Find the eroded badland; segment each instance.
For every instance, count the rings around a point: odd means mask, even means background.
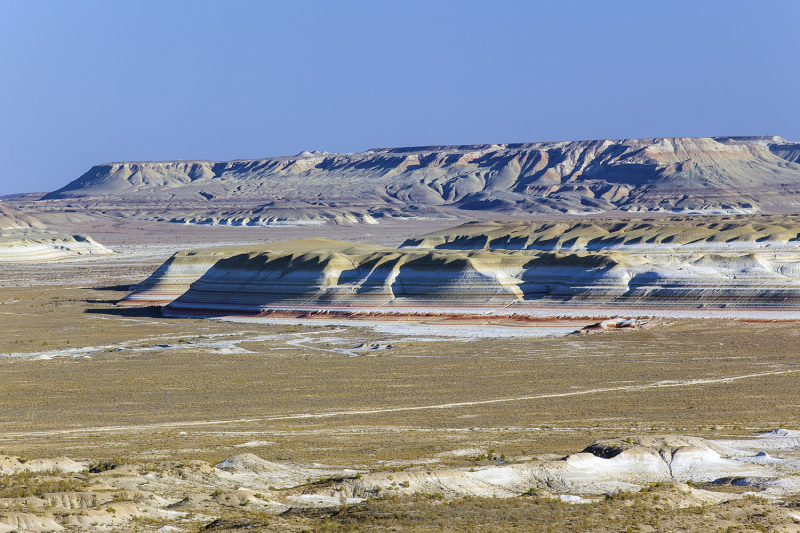
[[[386,189],[405,202],[394,215],[325,206],[281,211],[278,224],[202,225],[132,215],[116,184],[100,199],[80,199],[75,185],[54,200],[13,199],[0,205],[5,251],[0,287],[0,531],[800,531],[800,407],[798,403],[798,222],[795,215],[742,213],[759,199],[706,201],[715,214],[597,214],[576,218],[565,211],[520,215],[523,204],[585,206],[565,189],[553,202],[500,194],[496,181],[484,201],[515,198],[513,213],[462,214],[438,203],[433,216],[414,216],[413,200]],[[498,164],[509,150],[528,151],[530,173],[550,170],[556,145],[439,149],[441,162],[384,150],[360,157],[383,158],[384,178],[407,177],[425,166]],[[747,157],[775,166],[786,176],[796,171],[791,142],[717,140],[727,166]],[[694,167],[665,160],[662,175],[689,177],[707,162],[700,157]],[[302,154],[274,172],[322,163],[324,155]],[[209,164],[203,176],[223,200],[233,190],[207,173],[225,170]],[[596,181],[617,176],[606,167],[588,168],[593,196],[602,188]],[[609,146],[586,144],[597,160],[622,157]],[[202,207],[193,205],[193,222],[202,220]],[[635,157],[663,153],[661,144]],[[468,176],[448,167],[451,179]],[[367,214],[380,224],[359,224]]]

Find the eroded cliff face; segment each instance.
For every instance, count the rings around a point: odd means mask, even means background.
[[[45,196],[44,200],[78,200],[96,209],[138,209],[137,217],[188,223],[243,225],[264,225],[286,223],[373,223],[382,217],[405,216],[448,218],[466,210],[491,211],[515,214],[534,213],[588,213],[608,210],[747,213],[800,207],[800,145],[777,137],[721,137],[717,138],[672,138],[374,149],[362,153],[338,154],[304,152],[296,156],[226,162],[192,161],[114,163],[96,166],[69,185]]]
[[[545,308],[600,309],[755,309],[800,310],[800,225],[785,227],[748,221],[691,226],[674,220],[660,223],[619,221],[602,224],[523,224],[475,223],[412,239],[399,249],[320,239],[280,242],[262,246],[200,250],[176,253],[120,303],[127,305],[162,305],[171,314],[255,314],[267,312],[301,313],[312,312],[370,314],[532,315]]]
[[[495,222],[487,221],[473,222],[407,239],[400,248],[427,248],[461,250],[501,249],[505,250],[590,251],[612,250],[630,253],[636,252],[653,255],[700,252],[743,252],[797,252],[800,247],[800,217],[793,215],[762,216],[745,217],[725,216],[699,216],[630,220],[586,219],[582,220],[537,222]]]

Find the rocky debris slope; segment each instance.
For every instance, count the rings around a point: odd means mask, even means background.
[[[361,153],[337,154],[305,151],[297,156],[223,162],[201,161],[127,162],[98,165],[68,185],[43,197],[42,209],[59,210],[69,206],[112,214],[196,224],[251,225],[343,223],[374,223],[382,217],[455,217],[467,210],[519,214],[542,213],[589,213],[615,210],[712,213],[796,210],[800,202],[800,145],[777,137],[718,137],[714,138],[667,138],[372,149]]]
[[[364,314],[409,314],[514,315],[537,314],[540,309],[552,307],[666,309],[800,309],[800,254],[791,242],[791,249],[779,252],[766,247],[759,252],[728,252],[714,247],[704,250],[693,249],[676,253],[649,253],[645,250],[560,251],[529,249],[482,249],[488,238],[472,235],[463,250],[422,248],[392,248],[318,239],[282,242],[250,248],[212,249],[176,253],[120,303],[126,305],[165,305],[167,314],[234,314],[330,312]],[[742,232],[734,232],[746,242],[753,242]],[[675,228],[668,227],[664,234],[676,235]],[[760,240],[765,234],[751,227]],[[412,242],[425,242],[425,237]]]
[[[109,249],[96,242],[89,236],[77,234],[62,234],[48,230],[46,225],[36,218],[0,204],[0,262],[37,262],[61,260],[83,256],[96,255],[104,255],[112,253]]]

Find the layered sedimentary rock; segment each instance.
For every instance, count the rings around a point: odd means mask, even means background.
[[[654,219],[626,220],[591,219],[547,222],[473,222],[408,239],[402,244],[401,248],[427,248],[461,250],[489,250],[493,249],[559,251],[605,251],[637,252],[650,255],[704,252],[779,252],[800,253],[800,217],[794,215],[774,216],[721,217],[678,217]]]
[[[73,234],[62,234],[48,230],[46,225],[36,218],[13,209],[7,206],[0,205],[0,262],[35,262],[59,260],[88,255],[103,255],[113,253],[87,235]]]
[[[30,262],[53,261],[85,256],[106,255],[113,252],[86,235],[74,234],[43,233],[24,233],[0,235],[0,262]]]
[[[113,163],[95,166],[78,179],[45,197],[41,209],[59,210],[69,205],[110,214],[186,223],[237,225],[346,223],[373,223],[384,217],[458,217],[469,211],[482,210],[515,214],[538,213],[587,213],[613,210],[710,213],[721,212],[742,213],[795,210],[800,206],[800,145],[777,137],[720,137],[716,138],[671,138],[397,148],[370,150],[362,153],[338,154],[304,152],[296,156],[226,162],[190,161]]]
[[[223,248],[216,248],[177,252],[164,263],[146,280],[134,287],[134,291],[121,302],[130,305],[165,305],[188,291],[192,283],[203,277],[214,267],[216,272],[231,265],[228,261],[233,257],[237,261],[261,254],[277,254],[289,256],[293,254],[303,255],[308,253],[325,254],[337,254],[342,253],[356,255],[360,252],[371,252],[392,249],[378,246],[373,246],[323,239],[306,239],[298,241],[289,241],[253,246],[243,246]],[[233,272],[229,280],[233,280],[238,276]],[[221,267],[215,267],[219,262]]]
[[[128,305],[167,305],[167,312],[178,314],[207,313],[320,312],[410,314],[531,314],[544,307],[563,306],[582,308],[614,307],[659,308],[707,308],[800,309],[800,254],[791,251],[733,252],[695,249],[668,254],[606,250],[554,251],[550,249],[458,249],[389,248],[317,239],[276,243],[253,249],[215,249],[177,253],[122,302]]]

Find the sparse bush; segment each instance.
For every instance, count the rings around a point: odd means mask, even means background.
[[[89,468],[89,473],[97,474],[117,468],[123,464],[123,461],[119,457],[113,456],[109,459],[102,460],[92,463]]]
[[[74,492],[85,489],[88,483],[74,476],[57,471],[50,471],[35,472],[25,471],[14,474],[0,476],[0,498],[21,498],[33,496],[40,497],[47,493]]]

